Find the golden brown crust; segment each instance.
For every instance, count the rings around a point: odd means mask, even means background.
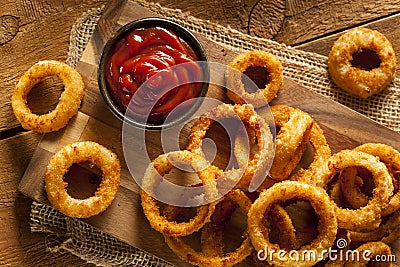
[[[377,31],[360,27],[351,30],[342,35],[334,44],[330,52],[328,59],[328,68],[332,79],[337,86],[350,93],[361,97],[366,98],[378,93],[388,86],[394,77],[396,68],[396,60],[395,53],[391,44],[384,35]],[[363,70],[356,67],[352,66],[351,62],[353,58],[353,54],[360,51],[362,49],[366,49],[374,51],[378,55],[381,62],[379,67],[371,70]]]
[[[147,168],[144,175],[141,187],[140,194],[143,211],[153,229],[161,233],[172,236],[185,236],[199,230],[204,224],[208,222],[215,209],[215,200],[217,196],[216,179],[217,174],[212,166],[203,158],[199,155],[186,150],[174,151],[163,154],[156,158]],[[198,207],[196,215],[188,222],[183,222],[179,223],[174,221],[169,221],[165,216],[161,215],[156,199],[152,197],[160,180],[157,178],[160,174],[162,177],[172,169],[173,164],[184,164],[190,166],[198,173],[203,185],[209,185],[205,187],[205,197],[210,199],[211,203]],[[206,172],[209,174],[199,175]]]
[[[72,117],[77,113],[84,95],[84,83],[80,74],[74,69],[64,63],[52,60],[44,60],[36,63],[21,77],[15,88],[12,98],[12,105],[15,116],[21,124],[23,128],[34,131],[43,133],[56,131],[66,126],[71,117]],[[27,104],[27,95],[33,87],[36,84],[45,77],[55,75],[60,77],[65,86],[64,90],[55,109],[46,114],[41,115],[33,114]]]
[[[265,51],[250,51],[238,55],[228,66],[225,74],[227,90],[227,95],[235,104],[251,104],[256,108],[267,105],[274,98],[275,98],[283,82],[283,68],[281,63],[277,57]],[[250,66],[258,66],[267,68],[270,76],[270,81],[265,88],[260,89],[253,93],[247,92],[241,78],[242,73]]]
[[[70,217],[83,218],[87,218],[96,215],[105,210],[112,202],[116,194],[120,184],[120,164],[118,158],[113,152],[102,146],[94,142],[88,141],[83,142],[77,142],[63,147],[56,153],[51,158],[46,170],[45,183],[45,187],[49,200],[55,209]],[[102,180],[99,187],[94,196],[84,199],[76,199],[70,196],[66,190],[67,184],[63,179],[65,174],[73,163],[83,162],[87,161],[91,164],[98,166],[102,171]]]
[[[250,237],[253,245],[256,251],[263,251],[267,252],[267,261],[275,266],[287,266],[288,261],[294,266],[311,266],[329,255],[324,255],[324,251],[328,250],[332,245],[336,237],[337,231],[337,222],[334,207],[331,200],[326,192],[317,187],[310,185],[294,181],[283,181],[262,192],[257,200],[253,204],[250,209],[248,216],[248,225]],[[318,226],[319,235],[309,244],[304,245],[297,250],[298,255],[302,255],[307,250],[312,250],[316,253],[317,257],[306,261],[300,259],[294,263],[287,254],[278,256],[275,252],[283,249],[277,244],[271,243],[267,234],[269,230],[264,226],[262,214],[268,213],[275,203],[288,201],[294,199],[304,199],[308,200],[320,219]]]

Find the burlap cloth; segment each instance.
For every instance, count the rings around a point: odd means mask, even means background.
[[[155,13],[179,23],[194,32],[202,34],[209,38],[230,49],[241,50],[266,50],[278,56],[284,65],[284,76],[293,80],[306,87],[345,105],[400,133],[400,97],[399,78],[395,79],[383,93],[365,100],[354,97],[337,88],[332,82],[329,77],[326,64],[328,58],[317,54],[301,51],[270,40],[249,36],[233,29],[195,18],[185,13],[170,9],[164,8],[157,4],[148,3],[141,0],[137,2]],[[87,262],[100,266],[172,266],[172,265],[148,253],[124,243],[109,235],[98,230],[79,220],[66,217],[49,206],[34,201],[31,208],[31,231],[36,232],[48,233],[52,241],[48,248],[53,254],[69,252],[81,258]],[[70,42],[67,63],[75,67],[79,60],[102,12],[102,8],[88,10],[78,19],[71,29]]]

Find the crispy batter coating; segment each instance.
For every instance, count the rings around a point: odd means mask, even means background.
[[[400,152],[390,146],[385,144],[373,143],[368,143],[361,145],[354,150],[365,152],[379,158],[379,160],[385,164],[389,167],[389,173],[392,172],[392,181],[400,178],[399,171],[400,173]],[[397,190],[393,196],[390,199],[388,206],[382,211],[382,216],[386,216],[400,209],[400,191],[398,187]]]
[[[246,168],[233,169],[229,171],[229,176],[234,177],[236,176],[232,172],[239,173],[239,180],[236,185],[237,188],[242,188],[247,186],[250,184],[251,180],[260,177],[265,177],[265,172],[271,159],[272,159],[274,148],[273,138],[268,126],[264,119],[257,114],[252,105],[246,104],[241,105],[221,104],[206,113],[194,122],[189,135],[189,142],[187,148],[187,150],[202,154],[202,141],[211,125],[216,121],[227,118],[236,118],[241,120],[248,127],[254,130],[257,140],[258,151],[253,157],[248,164],[244,166]]]
[[[395,76],[396,64],[396,60],[395,53],[390,42],[386,38],[385,36],[378,31],[360,27],[351,30],[342,35],[334,44],[330,52],[328,59],[328,67],[331,77],[335,84],[344,90],[352,94],[363,98],[367,98],[380,92],[389,85]],[[352,65],[353,54],[364,50],[372,50],[378,55],[381,62],[379,67],[369,70],[364,70]]]
[[[253,203],[248,215],[248,227],[252,243],[256,251],[267,250],[268,255],[267,259],[269,263],[275,266],[311,266],[327,257],[323,250],[328,250],[332,245],[336,237],[337,231],[337,221],[334,206],[328,195],[320,188],[295,181],[283,181],[262,192],[257,200]],[[286,201],[296,199],[308,200],[319,217],[318,229],[319,235],[309,244],[304,245],[297,250],[299,255],[304,255],[303,252],[312,250],[316,253],[316,257],[311,257],[306,261],[300,260],[295,263],[290,259],[288,254],[278,256],[275,252],[283,249],[277,244],[272,244],[269,239],[268,234],[269,231],[263,223],[265,217],[260,215],[267,213],[275,203]]]
[[[104,211],[112,202],[116,194],[120,184],[120,164],[116,154],[99,144],[91,141],[77,142],[63,147],[56,153],[51,158],[46,170],[45,183],[45,187],[49,200],[55,209],[70,217],[83,218],[87,218],[98,214]],[[70,196],[67,191],[67,184],[63,179],[65,175],[73,163],[86,162],[98,166],[102,171],[102,180],[99,187],[95,193],[95,195],[85,199],[76,199]]]
[[[275,98],[283,82],[283,68],[281,63],[277,57],[265,51],[250,51],[238,55],[228,66],[225,75],[227,91],[227,95],[235,104],[251,104],[256,108],[267,105],[274,98]],[[253,93],[247,92],[245,86],[242,81],[242,74],[249,66],[254,66],[265,67],[269,73],[270,82],[266,84],[266,87],[258,90]]]
[[[253,250],[248,233],[247,229],[243,235],[243,240],[239,247],[234,251],[223,254],[217,253],[221,251],[217,242],[215,245],[216,253],[210,253],[210,246],[213,244],[208,244],[205,252],[203,251],[198,252],[185,243],[183,239],[179,237],[164,235],[164,238],[168,246],[182,259],[197,266],[210,267],[208,266],[223,267],[232,266],[244,260],[252,253]],[[231,201],[239,206],[246,215],[250,209],[251,203],[250,199],[239,189],[236,189],[229,192],[222,201]],[[213,227],[217,227],[216,232],[220,229],[215,225],[216,221],[212,221],[207,225],[207,224],[203,227],[211,227],[205,230],[208,232],[213,231]],[[176,214],[176,208],[171,210],[167,210],[168,214],[165,215],[172,219]],[[209,239],[205,240],[205,237],[201,237],[203,242],[211,242]],[[218,213],[216,217],[219,217]]]
[[[378,227],[381,221],[381,212],[386,207],[393,192],[393,185],[391,177],[385,165],[378,158],[366,153],[354,150],[343,150],[329,157],[326,166],[322,166],[320,181],[324,181],[322,187],[326,187],[330,181],[336,174],[345,169],[351,167],[361,167],[366,169],[372,173],[375,186],[373,193],[373,198],[369,201],[367,205],[355,210],[341,208],[336,205],[336,212],[339,227],[349,230],[354,231],[370,230]]]
[[[66,126],[69,120],[77,113],[84,95],[84,83],[82,78],[78,71],[64,63],[52,60],[44,60],[36,63],[21,77],[15,88],[12,98],[12,106],[15,116],[21,124],[23,128],[42,133],[56,131]],[[35,84],[45,77],[55,75],[59,76],[65,85],[64,90],[55,109],[46,114],[41,115],[33,114],[27,104],[27,96],[28,94]]]
[[[158,156],[146,169],[142,183],[140,193],[143,211],[149,222],[152,228],[164,234],[172,236],[185,236],[199,230],[204,224],[208,222],[215,209],[215,200],[217,196],[216,179],[217,174],[212,166],[200,155],[186,150],[174,151]],[[211,203],[198,207],[196,216],[192,218],[189,222],[183,222],[179,223],[175,221],[170,221],[164,216],[160,214],[160,209],[157,204],[156,200],[152,195],[161,181],[157,178],[160,174],[161,178],[172,169],[173,164],[181,164],[192,167],[199,175],[205,188],[205,197],[210,199]]]

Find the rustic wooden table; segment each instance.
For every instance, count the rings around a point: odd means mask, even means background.
[[[55,237],[31,233],[29,226],[29,215],[31,200],[18,193],[17,188],[21,177],[42,135],[22,130],[12,111],[10,100],[13,89],[18,79],[31,65],[40,60],[49,59],[66,61],[71,27],[82,13],[89,9],[107,4],[106,0],[65,0],[61,1],[19,0],[3,0],[0,9],[0,88],[0,107],[1,111],[0,126],[0,266],[82,266],[86,265],[83,261],[69,254],[54,255],[46,250],[46,244],[53,242]],[[400,1],[388,0],[371,0],[367,2],[360,0],[349,1],[337,0],[311,0],[307,1],[293,0],[257,0],[237,1],[223,0],[219,1],[203,0],[196,1],[184,0],[157,0],[161,5],[190,12],[193,16],[230,26],[243,32],[272,39],[305,50],[327,55],[333,42],[345,30],[362,24],[382,32],[392,43],[397,55],[400,55]],[[34,111],[41,112],[53,108],[62,89],[61,83],[56,79],[47,79],[34,89],[29,96],[29,104]]]

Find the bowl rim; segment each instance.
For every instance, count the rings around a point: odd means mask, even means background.
[[[97,80],[99,89],[103,99],[108,109],[119,119],[125,124],[126,123],[137,128],[148,130],[159,130],[169,128],[183,122],[196,112],[201,105],[208,91],[210,79],[210,70],[206,53],[204,48],[200,41],[186,28],[175,22],[167,19],[155,17],[149,17],[131,21],[121,27],[108,39],[101,52],[98,60],[97,69]],[[113,47],[118,40],[120,36],[131,30],[139,28],[157,27],[157,26],[169,29],[171,30],[186,42],[193,50],[198,58],[198,62],[206,62],[201,65],[203,73],[203,84],[194,104],[188,110],[185,114],[167,123],[156,124],[141,121],[137,121],[130,117],[126,117],[124,112],[120,110],[113,100],[107,88],[106,80],[104,75],[109,55]]]

